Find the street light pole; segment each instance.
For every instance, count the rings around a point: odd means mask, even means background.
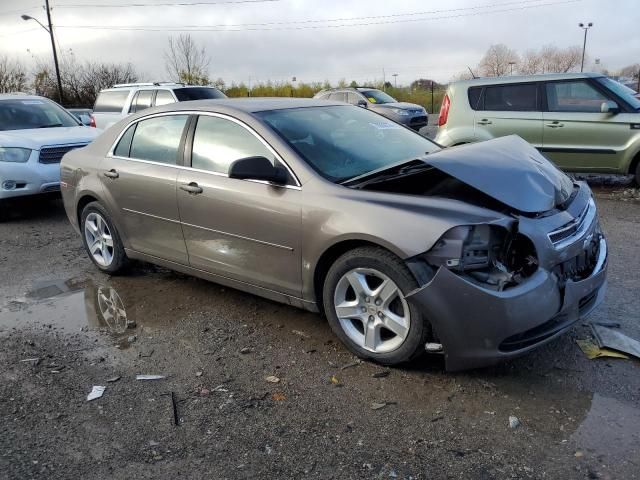
[[[584,66],[585,53],[586,49],[587,33],[588,29],[592,27],[594,23],[590,22],[587,24],[579,23],[579,27],[583,29],[584,31],[583,51],[582,51],[581,72],[583,72]]]
[[[395,73],[391,75],[394,77],[394,88],[397,88],[397,79],[398,73]]]
[[[37,22],[44,30],[48,32],[50,37],[53,53],[54,65],[56,74],[58,91],[59,99],[60,104],[62,105],[64,100],[63,97],[63,92],[61,79],[58,60],[50,13],[49,0],[45,0],[48,28],[35,18],[28,15],[22,15],[21,18],[26,21],[33,20]]]
[[[513,66],[517,63],[515,62],[511,61],[509,62],[510,68],[510,74],[512,77],[513,73]]]

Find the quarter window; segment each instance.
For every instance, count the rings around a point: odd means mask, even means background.
[[[275,157],[267,147],[254,135],[241,125],[223,118],[207,116],[199,116],[194,135],[192,154],[192,167],[198,169],[219,173],[228,174],[229,167],[232,162],[239,159],[255,156],[261,156],[265,157],[275,164]]]
[[[113,90],[109,91],[104,91],[98,94],[94,107],[94,112],[102,112],[107,113],[115,112],[120,113],[124,106],[130,91],[128,90]]]
[[[480,97],[482,89],[481,87],[473,87],[468,89],[468,96],[470,105],[473,110],[478,110],[480,109],[479,105]]]
[[[137,159],[146,160],[175,165],[178,157],[180,143],[184,128],[187,121],[188,115],[170,115],[155,117],[138,122],[132,140],[130,152],[130,157]]]
[[[574,81],[572,82],[563,82],[547,83],[546,88],[548,110],[552,112],[600,112],[601,104],[608,99],[593,87],[584,81]]]
[[[347,94],[348,102],[349,103],[357,106],[359,101],[366,101],[361,96],[353,92],[350,92]]]
[[[132,140],[136,125],[132,124],[127,130],[120,140],[114,151],[114,156],[126,157],[130,157],[130,151]]]
[[[333,92],[335,93],[331,93],[329,97],[331,101],[338,101],[345,102],[346,100],[346,94],[343,92]]]
[[[538,89],[536,84],[511,84],[509,85],[491,86],[485,87],[484,110],[489,111],[536,111],[538,102],[537,99],[537,93]]]
[[[153,94],[153,90],[139,90],[136,94],[132,102],[130,109],[130,113],[137,112],[141,111],[151,106]]]

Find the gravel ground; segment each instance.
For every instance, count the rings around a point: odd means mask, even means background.
[[[454,374],[445,373],[439,357],[428,357],[404,368],[387,369],[354,359],[336,339],[322,317],[148,265],[136,265],[128,276],[110,278],[97,272],[83,252],[80,239],[68,224],[60,200],[33,199],[12,205],[8,218],[0,227],[0,478],[42,478],[336,478],[474,478],[612,478],[640,478],[640,361],[609,359],[587,360],[574,341],[591,337],[589,328],[581,323],[559,339],[525,357],[492,368]],[[592,319],[620,322],[624,333],[640,339],[638,284],[640,280],[640,204],[610,199],[617,186],[598,186],[600,216],[610,243],[609,288],[606,301]],[[93,385],[107,386],[102,398],[87,402],[86,397]],[[136,374],[159,374],[167,377],[156,381],[136,381]],[[509,416],[518,418],[518,427],[509,427]]]

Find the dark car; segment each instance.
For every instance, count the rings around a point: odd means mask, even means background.
[[[356,88],[341,88],[324,90],[317,93],[313,98],[345,102],[365,108],[367,108],[390,119],[413,129],[417,131],[428,124],[428,114],[422,106],[415,104],[398,101],[383,91],[373,88],[360,87]]]

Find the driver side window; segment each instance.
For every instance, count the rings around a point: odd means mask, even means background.
[[[193,141],[191,164],[192,168],[218,173],[228,174],[230,164],[238,159],[256,156],[265,157],[275,164],[276,158],[266,146],[254,135],[244,127],[232,121],[222,118],[202,115],[198,118]]]

